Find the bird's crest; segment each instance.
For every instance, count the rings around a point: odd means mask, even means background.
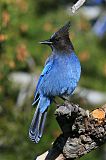
[[[68,22],[61,28],[57,31],[57,33],[62,34],[69,34],[70,25],[70,21]]]
[[[68,22],[56,32],[53,34],[51,38],[55,36],[68,36],[69,34],[70,25],[70,21]]]

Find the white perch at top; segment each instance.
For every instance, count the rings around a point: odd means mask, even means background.
[[[76,11],[77,10],[84,4],[86,0],[78,0],[72,7],[71,9],[72,13],[75,13]]]

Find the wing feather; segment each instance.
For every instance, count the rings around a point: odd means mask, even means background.
[[[53,58],[51,57],[49,57],[46,62],[45,66],[39,78],[36,88],[34,95],[34,100],[32,105],[34,105],[39,99],[39,92],[38,94],[39,90],[39,87],[41,84],[44,77],[45,76],[48,74],[51,69],[53,65]]]

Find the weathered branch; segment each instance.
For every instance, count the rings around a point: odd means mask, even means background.
[[[71,10],[74,14],[76,11],[77,10],[84,4],[86,0],[79,0],[72,6]]]
[[[81,108],[77,105],[75,104],[71,104],[67,102],[64,103],[66,104],[61,105],[56,111],[55,113],[57,121],[63,133],[57,138],[53,144],[52,148],[41,156],[37,157],[37,160],[62,160],[69,159],[71,160],[81,157],[89,152],[94,149],[97,148],[102,145],[106,142],[106,105],[103,106],[103,107],[96,109],[91,112],[85,110]]]

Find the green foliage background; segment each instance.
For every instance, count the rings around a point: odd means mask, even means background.
[[[53,115],[55,107],[50,107],[46,123],[45,132],[39,144],[35,144],[29,140],[28,135],[28,131],[31,120],[33,115],[34,109],[32,110],[31,104],[33,100],[33,96],[28,102],[27,99],[25,105],[21,108],[16,108],[15,106],[16,100],[19,90],[14,88],[8,79],[9,74],[14,71],[22,71],[30,73],[35,72],[35,74],[39,74],[43,67],[45,60],[51,51],[49,47],[38,45],[38,41],[46,39],[54,32],[65,23],[69,20],[71,21],[70,38],[72,39],[77,54],[80,59],[82,67],[82,74],[81,79],[79,84],[82,86],[106,92],[106,87],[105,83],[106,77],[106,50],[105,41],[97,38],[91,31],[91,23],[82,16],[78,14],[74,16],[69,17],[65,11],[64,4],[66,4],[70,1],[59,0],[58,2],[54,0],[16,0],[1,0],[0,3],[0,69],[0,160],[21,160],[34,159],[35,155],[42,153],[48,149],[53,141],[59,134],[61,132]],[[102,159],[98,155],[102,149],[91,153],[83,158],[83,160],[87,159],[98,160]],[[27,59],[31,57],[35,60],[35,67],[32,71],[28,66]]]

